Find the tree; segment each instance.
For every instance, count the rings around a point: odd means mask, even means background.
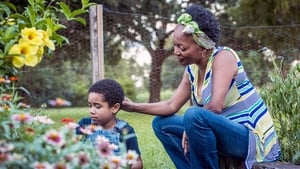
[[[104,19],[104,31],[109,33],[110,39],[119,38],[120,42],[127,40],[144,45],[151,56],[151,64],[149,81],[149,91],[150,95],[149,102],[155,102],[160,100],[160,93],[162,85],[161,74],[163,62],[168,57],[172,55],[173,51],[172,47],[168,46],[167,42],[174,30],[169,29],[170,24],[175,23],[175,19],[189,3],[193,2],[203,4],[204,6],[211,7],[211,3],[216,4],[214,0],[208,1],[194,1],[184,0],[180,1],[176,0],[164,1],[142,0],[118,1],[101,1],[105,8]],[[225,4],[233,1],[228,1],[224,0],[217,3],[220,4]],[[216,5],[214,5],[216,11],[223,10]]]
[[[164,49],[165,41],[169,36],[173,32],[167,30],[168,23],[172,22],[167,18],[160,18],[160,23],[156,18],[164,16],[170,16],[175,13],[179,7],[174,1],[167,2],[163,1],[158,2],[158,1],[145,0],[141,1],[133,0],[129,2],[120,1],[119,3],[108,2],[110,3],[103,3],[105,9],[104,14],[104,19],[107,24],[104,24],[104,28],[105,32],[110,32],[110,38],[115,39],[112,37],[119,37],[120,41],[130,40],[131,43],[138,43],[144,45],[144,46],[150,54],[152,59],[152,62],[150,74],[150,95],[149,102],[159,101],[160,99],[161,80],[160,76],[162,64],[165,59],[172,54],[172,49]],[[122,12],[139,13],[136,15],[128,15],[115,12],[109,9],[119,10],[117,11]],[[114,25],[109,23],[115,23],[119,25],[118,27]],[[117,6],[108,6],[114,4]],[[160,25],[157,27],[158,22]]]

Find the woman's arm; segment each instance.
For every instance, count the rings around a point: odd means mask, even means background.
[[[215,57],[213,64],[213,68],[212,90],[212,94],[210,102],[203,107],[205,108],[216,113],[221,113],[224,107],[225,100],[232,80],[237,73],[237,62],[234,56],[230,51],[224,50],[218,53]]]
[[[164,116],[173,114],[177,112],[188,100],[190,96],[190,84],[187,73],[185,71],[182,79],[180,83],[175,92],[171,98],[165,101],[163,101],[152,103],[137,103],[133,102],[127,98],[124,99],[122,107],[123,110],[131,112],[135,112],[153,115],[157,115]]]

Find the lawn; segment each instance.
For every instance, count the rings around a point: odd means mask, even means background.
[[[173,169],[175,168],[173,164],[163,148],[161,144],[154,134],[151,125],[151,123],[153,116],[134,113],[130,113],[122,111],[118,112],[118,118],[122,119],[130,123],[135,129],[138,138],[139,146],[140,147],[144,164],[144,169]],[[88,115],[88,108],[52,108],[50,109],[46,109],[42,111],[44,114],[48,115],[56,122],[54,127],[58,127],[62,124],[60,121],[62,118],[69,117],[73,119],[77,122],[81,118]]]

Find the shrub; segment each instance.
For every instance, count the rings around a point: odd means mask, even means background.
[[[281,146],[282,152],[281,160],[290,162],[292,161],[294,162],[299,161],[300,155],[300,98],[299,100],[300,92],[300,63],[294,67],[284,76],[281,70],[281,61],[278,65],[275,61],[273,56],[274,72],[270,74],[270,79],[272,83],[264,86],[261,91],[261,94],[269,108],[274,120]],[[296,154],[297,150],[299,152]]]

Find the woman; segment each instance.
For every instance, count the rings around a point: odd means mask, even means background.
[[[177,20],[178,24],[174,31],[173,42],[174,40],[174,54],[181,65],[186,67],[183,77],[178,87],[172,97],[168,100],[155,103],[135,103],[128,99],[123,100],[123,110],[142,113],[156,115],[152,125],[156,135],[162,143],[168,154],[177,168],[182,169],[192,168],[193,169],[200,169],[219,168],[218,163],[218,156],[221,155],[238,160],[244,161],[245,167],[250,169],[255,162],[270,161],[278,160],[280,153],[280,149],[272,119],[265,104],[248,78],[241,62],[235,51],[227,47],[216,47],[220,36],[220,26],[214,15],[209,11],[201,6],[195,5],[191,5],[186,10]],[[187,109],[183,116],[174,114],[191,98],[193,105]]]

